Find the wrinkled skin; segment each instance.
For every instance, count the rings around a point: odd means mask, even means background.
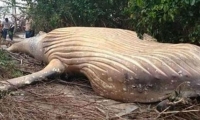
[[[95,92],[100,95],[108,98],[125,102],[138,102],[147,103],[160,101],[167,98],[172,92],[182,86],[182,94],[187,97],[198,96],[200,92],[200,76],[199,72],[200,68],[200,48],[197,46],[189,44],[173,44],[161,43],[143,40],[140,40],[137,36],[135,32],[126,30],[106,28],[80,27],[70,27],[66,28],[62,28],[56,29],[46,34],[45,33],[36,37],[14,44],[8,48],[8,51],[15,52],[24,52],[29,54],[42,61],[49,63],[44,69],[35,73],[17,78],[11,79],[2,83],[0,90],[11,90],[13,85],[16,87],[20,87],[26,84],[30,84],[35,81],[39,81],[52,75],[71,72],[78,73],[83,73],[89,80]]]

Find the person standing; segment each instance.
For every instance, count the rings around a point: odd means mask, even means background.
[[[34,35],[33,25],[33,21],[31,17],[27,16],[26,18],[25,27],[25,37],[28,38],[35,36]]]
[[[12,22],[9,21],[8,18],[5,18],[5,21],[2,22],[3,28],[3,33],[2,31],[3,35],[3,39],[6,40],[6,38],[10,28],[11,28]],[[9,34],[9,38],[12,40],[13,37]]]
[[[2,21],[0,21],[0,42],[1,40],[1,39],[3,35],[3,28]]]
[[[10,40],[13,40],[13,38],[15,26],[14,27],[13,23],[8,31],[9,36]]]

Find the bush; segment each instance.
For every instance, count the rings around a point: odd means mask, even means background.
[[[0,76],[9,77],[7,78],[12,78],[22,76],[22,73],[18,70],[17,70],[15,66],[14,61],[12,61],[11,57],[7,54],[4,52],[6,51],[0,50],[0,74],[1,72]]]
[[[125,7],[127,7],[128,1],[129,0],[106,0],[102,1],[88,0],[53,0],[49,1],[43,0],[35,0],[38,2],[34,3],[29,3],[28,0],[27,1],[30,5],[30,7],[27,13],[32,15],[35,21],[37,30],[41,30],[47,32],[51,30],[59,27],[76,26],[93,26],[114,27],[124,27],[124,19],[126,19],[126,17],[123,12]]]
[[[43,31],[48,32],[53,29],[60,27],[73,26],[93,26],[114,27],[135,30],[141,37],[143,33],[147,33],[153,36],[161,42],[170,42],[174,43],[185,42],[190,43],[199,44],[200,33],[200,0],[105,0],[101,1],[89,0],[52,0],[48,1],[44,0],[34,0],[37,2],[30,2],[30,0],[23,0],[28,2],[30,7],[28,13],[32,15],[36,23],[36,27],[38,31],[42,30]]]
[[[129,5],[126,10],[131,16],[132,21],[131,21],[134,28],[139,34],[140,36],[144,33],[147,33],[154,36],[155,37],[161,42],[173,42],[171,43],[187,42],[197,44],[199,44],[200,36],[199,31],[200,33],[200,0],[130,0]]]

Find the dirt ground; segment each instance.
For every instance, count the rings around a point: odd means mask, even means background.
[[[199,102],[195,99],[188,103],[180,104],[175,106],[169,110],[168,108],[161,112],[156,111],[156,104],[123,103],[101,97],[95,94],[90,85],[87,79],[75,76],[71,77],[57,78],[33,84],[9,93],[1,95],[0,104],[0,119],[3,120],[131,120],[135,119],[139,120],[164,119],[185,120],[189,119],[198,120],[200,119],[200,107]],[[15,62],[16,68],[24,74],[30,74],[37,71],[41,70],[45,65],[42,63],[27,55],[19,53],[7,53]],[[1,75],[5,76],[0,80],[5,80],[11,77],[4,73],[0,73]]]

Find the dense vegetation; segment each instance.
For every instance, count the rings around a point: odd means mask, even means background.
[[[55,28],[66,26],[94,26],[113,27],[129,29],[137,31],[140,36],[144,33],[147,33],[155,37],[162,42],[171,42],[175,43],[182,42],[187,42],[197,44],[199,44],[200,40],[200,4],[200,0],[33,0],[22,0],[27,2],[29,7],[28,14],[32,15],[36,23],[36,30],[43,30],[47,32]],[[12,0],[10,1],[16,1]]]
[[[134,28],[138,33],[142,33],[146,32],[156,37],[159,41],[166,42],[176,42],[174,43],[183,42],[188,42],[192,43],[199,44],[200,36],[199,31],[200,33],[200,0],[131,0],[130,5],[129,9],[128,7],[128,12],[133,15],[132,20]]]
[[[21,72],[18,70],[17,69],[15,65],[15,63],[11,58],[8,53],[3,50],[0,50],[0,74],[1,72],[0,76],[0,80],[6,78],[12,78],[22,76],[22,72]]]

